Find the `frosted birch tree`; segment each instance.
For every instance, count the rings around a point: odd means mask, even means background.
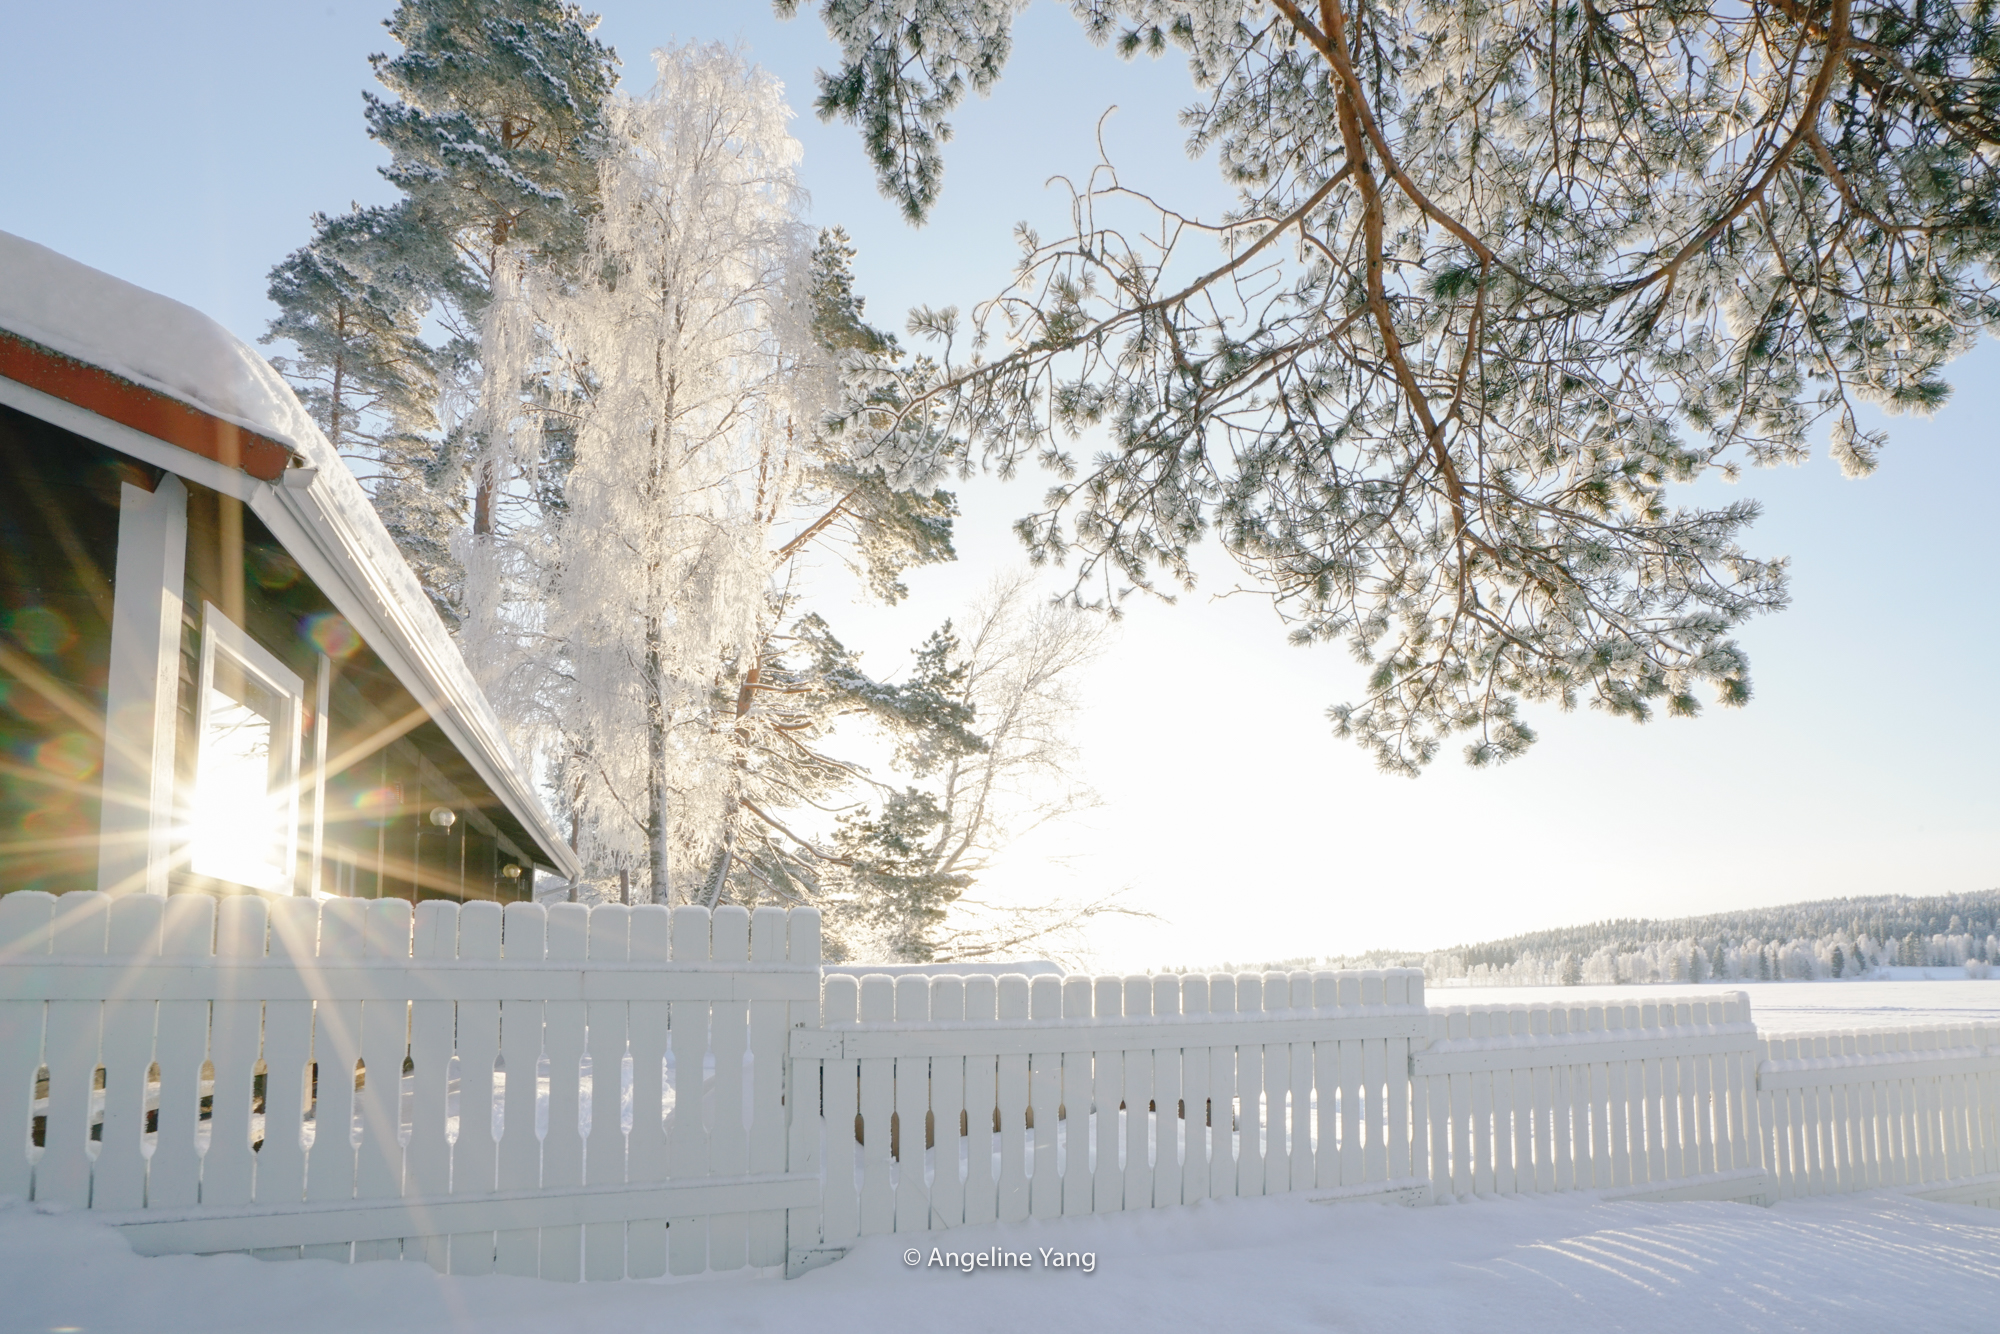
[[[481,650],[494,699],[534,737],[591,873],[659,902],[809,902],[827,910],[830,949],[928,958],[939,946],[939,923],[1006,834],[1081,804],[1062,764],[1070,682],[1098,640],[1089,616],[1052,607],[1030,614],[1021,583],[1001,588],[959,637],[948,624],[930,636],[897,681],[872,675],[803,596],[811,566],[844,563],[875,597],[898,602],[905,569],[951,558],[952,495],[908,484],[853,450],[868,435],[826,429],[830,421],[892,416],[908,384],[932,372],[863,320],[844,234],[805,228],[779,85],[728,49],[695,45],[656,53],[657,83],[646,96],[607,103],[609,137],[586,251],[574,270],[521,265],[518,283],[497,281],[480,356],[494,382],[533,388],[493,399],[495,445],[523,463],[529,483],[560,454],[565,476],[533,525],[514,528],[493,546],[525,574]],[[1027,939],[1033,910],[1006,916],[1007,929]],[[1048,916],[1058,926],[1091,911],[1084,905]],[[853,756],[887,754],[874,769]]]
[[[961,320],[948,310],[919,318],[956,353],[935,383],[911,387],[881,450],[912,472],[1041,459],[1057,476],[1045,508],[1020,526],[1037,557],[1078,561],[1110,591],[1191,580],[1190,546],[1214,532],[1270,592],[1300,642],[1343,641],[1365,666],[1365,694],[1330,713],[1390,771],[1416,773],[1456,733],[1473,764],[1509,759],[1533,741],[1521,704],[1593,705],[1636,721],[1749,699],[1748,659],[1731,633],[1787,601],[1785,565],[1742,546],[1755,503],[1687,504],[1673,490],[1702,476],[1803,459],[1816,428],[1850,476],[1873,470],[1886,440],[1856,410],[1931,411],[1948,395],[1941,368],[2000,319],[2000,28],[1990,5],[1908,0],[1751,0],[1728,4],[1369,3],[1365,0],[1071,0],[1086,37],[1128,56],[1183,52],[1195,92],[1181,119],[1190,153],[1211,155],[1237,197],[1229,211],[1200,217],[1126,184],[1108,162],[1072,187],[1069,224],[1048,237],[1022,225],[1016,281]],[[1021,0],[826,0],[819,8],[841,58],[821,79],[820,113],[858,126],[886,194],[920,222],[942,190],[952,110],[1002,77]]]
[[[809,337],[799,310],[811,238],[799,220],[797,152],[779,87],[723,48],[691,47],[656,54],[657,83],[645,97],[614,100],[606,114],[614,150],[601,163],[600,201],[579,280],[532,272],[524,299],[573,397],[574,456],[560,516],[550,525],[539,623],[520,628],[554,649],[561,679],[550,706],[562,743],[560,762],[601,857],[646,872],[651,898],[671,902],[676,867],[699,863],[718,826],[730,760],[711,710],[723,665],[754,652],[772,571],[760,518],[787,483],[770,472],[788,426],[817,414],[792,396],[804,380],[791,372]],[[532,338],[487,351],[501,368],[534,354]],[[517,429],[534,430],[544,414],[536,411]]]

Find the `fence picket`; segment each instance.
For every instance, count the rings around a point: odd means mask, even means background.
[[[302,1200],[304,1175],[303,1132],[304,1095],[310,1046],[312,1006],[302,1001],[217,1000],[213,1005],[211,1124],[209,1142],[202,1166],[201,1203],[212,1208]],[[310,968],[316,947],[317,905],[309,899],[264,900],[254,896],[231,896],[217,902],[216,964],[269,959]],[[260,1050],[263,1066],[263,1112],[259,1136],[254,1101]]]
[[[38,1075],[42,1062],[46,1001],[21,999],[0,1002],[0,1126],[27,1127],[31,1124]],[[49,954],[55,897],[44,892],[23,890],[0,896],[0,961],[30,962]],[[30,1158],[31,1136],[10,1134],[0,1155],[0,1196],[29,1197],[33,1186],[34,1165]]]
[[[859,1061],[828,1060],[823,1068],[825,1161],[823,1195],[823,1235],[827,1246],[844,1246],[860,1233],[857,1157],[861,1132],[858,1101]],[[825,1024],[830,1028],[856,1023],[859,1016],[859,981],[853,977],[837,975],[827,978],[824,987]]]
[[[824,1159],[822,1143],[829,1133],[823,1102],[823,1078],[819,1064],[809,1059],[793,1059],[788,1066],[784,1088],[787,1122],[786,1164],[791,1172],[819,1177]],[[786,1211],[787,1273],[801,1272],[809,1251],[822,1239],[822,1210],[820,1205],[803,1205]],[[785,926],[786,960],[794,967],[810,964],[817,970],[820,960],[820,919],[817,910],[798,909],[787,912]],[[812,1000],[787,1002],[789,1029],[816,1030],[822,1025],[822,1006],[818,994]],[[636,1257],[631,1263],[633,1276],[641,1278]],[[628,1241],[637,1257],[636,1240]]]
[[[965,1104],[967,1124],[967,1173],[965,1181],[965,1222],[970,1225],[994,1221],[998,1214],[997,1139],[999,1128],[997,1058],[992,1056],[968,1057],[965,1063]],[[965,979],[965,1017],[968,1022],[993,1022],[998,1015],[998,983],[993,976],[970,976]]]
[[[1584,1185],[1588,1185],[1588,1107],[1579,1094],[1579,1082],[1588,1080],[1588,1068],[1579,1066],[1574,1059],[1566,1059],[1551,1072],[1551,1144],[1553,1175],[1551,1189],[1560,1192],[1578,1189],[1580,1175]],[[1580,1008],[1555,1006],[1549,1012],[1550,1036],[1559,1041],[1572,1033],[1581,1033],[1583,1013]]]
[[[353,1000],[321,1001],[314,1006],[312,1048],[313,1071],[312,1134],[306,1157],[306,1201],[327,1202],[353,1199],[358,1157],[353,1137],[361,1048],[361,1002]],[[318,959],[336,964],[360,961],[363,955],[367,900],[329,899],[320,906]],[[352,1259],[353,1242],[335,1242],[303,1246],[304,1258],[346,1261]]]
[[[961,1124],[975,1119],[967,1113],[966,1080],[966,1058],[959,1056],[932,1056],[930,1078],[934,1137],[930,1213],[934,1227],[953,1227],[965,1222],[965,1190],[962,1158],[981,1141],[964,1133],[977,1127]],[[929,1003],[933,1022],[960,1023],[966,1018],[965,979],[954,974],[931,979]]]
[[[1495,1191],[1497,1147],[1499,1127],[1495,1103],[1495,1074],[1488,1069],[1473,1072],[1470,1090],[1471,1104],[1472,1194],[1489,1195]],[[1474,1040],[1496,1036],[1495,1027],[1507,1023],[1505,1014],[1476,1009],[1468,1017],[1468,1034]]]
[[[148,1173],[146,1203],[151,1208],[190,1209],[200,1201],[201,1159],[199,1146],[201,1075],[209,1044],[210,1006],[207,1001],[163,1000],[159,1007],[156,1059],[160,1070],[155,1145]],[[206,895],[180,895],[165,899],[161,944],[161,958],[205,967],[213,965],[216,899]],[[5,953],[4,939],[0,939],[0,955]]]
[[[614,1185],[627,1182],[627,1136],[623,1126],[624,1067],[628,1050],[628,1002],[595,999],[587,1004],[584,1045],[590,1069],[588,1130],[583,1139],[583,1180],[590,1185]],[[626,1222],[602,1221],[583,1225],[583,1278],[592,1281],[613,1281],[626,1277]],[[624,904],[605,904],[588,913],[587,952],[591,963],[625,964],[631,957],[632,909]]]
[[[1521,1188],[1547,1193],[1556,1189],[1554,1157],[1557,1151],[1554,1117],[1553,1067],[1539,1064],[1525,1072],[1526,1078],[1516,1080],[1517,1109],[1523,1096],[1529,1101],[1529,1124],[1516,1128],[1517,1171]],[[1547,1006],[1535,1006],[1525,1014],[1527,1036],[1538,1043],[1546,1044],[1555,1017]]]
[[[1153,1165],[1151,1200],[1155,1206],[1178,1204],[1183,1200],[1182,1129],[1183,1073],[1181,1048],[1177,1045],[1155,1047],[1150,1053],[1153,1087],[1151,1092]],[[1181,1012],[1181,988],[1179,975],[1163,974],[1154,977],[1150,1000],[1152,1012],[1156,1017],[1177,1017]]]
[[[1228,1045],[1211,1046],[1208,1051],[1210,1150],[1207,1194],[1212,1197],[1230,1197],[1238,1193],[1238,1133],[1236,1048]],[[1210,1013],[1222,1015],[1236,1013],[1236,980],[1231,974],[1213,974],[1208,979],[1208,1001]],[[1100,1063],[1106,1058],[1100,1053]]]
[[[748,1120],[748,1171],[761,1176],[785,1170],[786,1130],[783,1106],[786,1046],[787,1002],[758,998],[748,1002],[748,1037],[750,1072],[745,1113]],[[747,1264],[761,1269],[786,1262],[785,1216],[783,1210],[762,1210],[750,1214],[747,1221]],[[750,961],[754,964],[780,964],[786,960],[786,912],[780,908],[765,905],[751,912]]]
[[[647,1000],[630,1002],[627,1020],[632,1079],[631,1124],[626,1143],[626,1179],[633,1183],[664,1183],[670,1176],[667,1115],[669,1086],[666,1075],[666,1058],[670,1041],[670,1001]],[[627,951],[630,962],[663,967],[672,959],[672,911],[663,903],[633,906],[627,927]],[[632,1279],[661,1278],[667,1271],[667,1219],[656,1217],[631,1219],[626,1226],[626,1270]],[[820,1127],[816,1081],[809,1115],[800,1122],[811,1143],[799,1151],[797,1162],[809,1161],[817,1171]],[[817,1027],[818,1005],[810,1006]],[[817,1212],[809,1225],[817,1233]]]
[[[1235,1046],[1238,1110],[1236,1195],[1248,1197],[1265,1194],[1265,1166],[1264,1049],[1261,1044],[1246,1042]],[[1234,978],[1238,1014],[1256,1014],[1264,1010],[1263,977],[1255,973],[1241,973]]]
[[[452,1155],[450,1189],[453,1195],[480,1194],[495,1190],[502,1139],[495,1131],[495,1103],[505,1094],[499,1085],[502,1056],[502,1006],[497,1000],[460,1001],[456,1006],[456,1049],[458,1065],[457,1133]],[[477,901],[462,905],[457,914],[457,957],[469,963],[496,962],[503,958],[503,910],[497,902]],[[448,1265],[452,1274],[475,1275],[493,1273],[496,1261],[496,1234],[491,1230],[455,1232],[448,1240]]]
[[[449,1136],[451,1059],[453,1055],[455,1007],[450,1000],[418,1000],[410,1005],[411,1119],[403,1187],[404,1196],[433,1201],[449,1195],[453,1148]],[[456,960],[460,905],[445,899],[417,903],[413,920],[412,957],[441,963]],[[449,1238],[441,1233],[402,1239],[404,1257],[421,1261],[442,1273],[449,1270]]]
[[[673,1062],[674,1098],[668,1134],[668,1161],[670,1176],[677,1178],[708,1176],[710,1163],[709,1107],[707,1068],[710,1052],[711,1004],[707,1001],[674,1001],[670,1013],[670,1039]],[[683,1216],[667,1219],[668,1271],[676,1276],[704,1272],[709,1262],[707,1219]],[[682,906],[671,910],[671,956],[676,963],[707,964],[712,958],[711,914],[699,907]]]
[[[1454,1193],[1452,1182],[1452,1134],[1453,1126],[1450,1095],[1451,1076],[1443,1073],[1424,1076],[1425,1125],[1429,1134],[1421,1146],[1420,1160],[1428,1169],[1433,1203],[1440,1202]],[[1428,1019],[1429,1043],[1444,1039],[1448,1032],[1448,1019],[1444,1014],[1432,1013]]]
[[[1409,1067],[1410,1040],[1404,1036],[1385,1039],[1385,1057],[1388,1074],[1387,1125],[1387,1174],[1390,1179],[1403,1180],[1411,1176],[1412,1113],[1409,1082],[1404,1076]],[[1419,1006],[1422,1002],[1422,974],[1416,970],[1400,969],[1388,973],[1385,983],[1385,1002],[1392,1007]]]
[[[931,1103],[931,1064],[929,1056],[913,1054],[896,1058],[894,1065],[894,1100],[896,1132],[892,1138],[895,1158],[894,1231],[901,1232],[925,1231],[931,1229],[930,1192],[925,1169],[927,1121]],[[930,980],[921,975],[906,975],[895,980],[895,1022],[924,1025],[930,1021]]]
[[[1492,1073],[1492,1093],[1493,1193],[1512,1194],[1532,1184],[1533,1165],[1529,1134],[1532,1127],[1531,1090],[1527,1069],[1517,1068]],[[1526,1034],[1529,1016],[1526,1006],[1511,1006],[1491,1012],[1490,1022],[1495,1039]]]
[[[1212,1144],[1210,1113],[1211,1084],[1209,1074],[1212,1048],[1204,1046],[1182,1047],[1182,1126],[1183,1156],[1180,1200],[1190,1204],[1209,1194]],[[1209,979],[1203,974],[1189,974],[1181,979],[1181,1011],[1195,1021],[1209,1014]],[[1089,993],[1087,985],[1075,989],[1087,1000]],[[1065,997],[1072,991],[1066,979]],[[1311,1044],[1311,1050],[1317,1052],[1319,1044]]]
[[[1269,1194],[1282,1193],[1290,1188],[1290,1165],[1288,1135],[1287,1106],[1290,1081],[1290,1044],[1268,1043],[1263,1045],[1261,1055],[1263,1095],[1263,1192]],[[1262,976],[1262,995],[1266,1014],[1288,1009],[1290,1005],[1289,978],[1286,973],[1270,970]]]
[[[401,1139],[402,1093],[409,1027],[409,1002],[402,1000],[370,1000],[363,1003],[360,1024],[361,1085],[354,1093],[361,1138],[356,1150],[355,1195],[357,1199],[387,1200],[403,1194],[403,1151]],[[363,958],[405,964],[411,958],[412,903],[391,897],[366,903],[362,920]],[[401,1258],[401,1238],[355,1240],[353,1258],[357,1261]]]
[[[735,1176],[747,1171],[748,1141],[745,1104],[748,1044],[748,1002],[743,1000],[718,1000],[711,1004],[711,1046],[715,1072],[708,1170],[711,1175]],[[707,1217],[709,1268],[720,1271],[742,1268],[748,1261],[748,1215],[728,1211]],[[712,959],[741,966],[749,959],[749,913],[739,905],[726,905],[712,911]]]
[[[1033,1159],[1029,1190],[1030,1215],[1037,1218],[1051,1218],[1061,1214],[1061,1187],[1057,1148],[1061,1099],[1062,1058],[1059,1053],[1031,1055],[1028,1075]],[[1038,976],[1030,981],[1030,1019],[1035,1023],[1059,1024],[1062,1018],[1062,979],[1052,976]]]
[[[128,1210],[144,1206],[147,1160],[144,1151],[148,1071],[152,1061],[157,1015],[157,1001],[133,998],[104,1001],[102,1009],[101,1061],[103,1076],[98,1151],[92,1170],[91,1202],[94,1208]],[[112,899],[107,916],[108,935],[104,951],[106,960],[136,964],[158,958],[165,899],[151,894],[127,894]]]
[[[860,1205],[860,1227],[864,1236],[891,1232],[894,1225],[894,1202],[892,1164],[892,1119],[894,1108],[894,1058],[883,1057],[864,1058],[860,1063],[860,1108],[862,1123],[862,1175]],[[861,978],[860,1019],[863,1024],[887,1024],[894,1018],[894,980],[888,975],[870,974]]]
[[[536,1133],[544,1034],[543,1004],[538,1001],[509,1001],[501,1002],[501,1065],[505,1080],[501,1103],[501,1134],[497,1150],[496,1178],[499,1191],[532,1190],[542,1183],[542,1144]],[[546,909],[537,903],[511,903],[504,906],[502,917],[502,958],[537,963],[545,958],[548,925]],[[495,1231],[494,1271],[532,1278],[540,1272],[540,1229],[514,1228]]]
[[[252,1160],[249,1155],[250,1140],[245,1140],[245,1161],[254,1161],[254,1183],[247,1170],[244,1180],[258,1204],[291,1204],[305,1199],[307,1114],[317,1110],[309,1100],[317,1076],[312,1061],[315,1013],[311,1001],[267,1001],[262,1008],[262,1045],[265,1086],[263,1136]],[[245,958],[263,958],[267,947],[266,916],[268,911],[268,956],[302,970],[316,967],[319,931],[319,904],[307,898],[254,901],[256,908],[237,923]],[[258,1008],[253,1001],[231,1006],[242,1019],[240,1038],[253,1064],[258,1052]],[[212,1133],[209,1157],[204,1167],[204,1204],[216,1202],[210,1188],[218,1173],[216,1149],[225,1132],[219,1119]],[[219,936],[226,938],[231,907],[246,900],[230,899],[220,905]],[[223,1109],[223,1063],[217,1060],[217,1117]],[[255,1254],[298,1256],[299,1247],[267,1248]],[[252,1106],[246,1095],[238,1104],[247,1118]],[[218,1038],[218,1053],[230,1045]]]
[[[45,1064],[49,1072],[43,1153],[36,1171],[36,1199],[72,1208],[88,1207],[92,1161],[89,1152],[95,1079],[98,1066],[102,1003],[97,1001],[53,1001],[48,1004]],[[102,958],[106,947],[109,897],[98,891],[80,891],[57,898],[53,928],[53,954],[79,958]]]
[[[996,1199],[997,1216],[1000,1222],[1018,1222],[1029,1216],[1029,1183],[1026,1173],[1026,1118],[1029,1099],[1028,1056],[1024,1054],[1003,1054],[997,1060],[997,1095],[999,1139],[999,1159]],[[998,979],[998,1017],[1005,1022],[1020,1023],[1030,1017],[1030,984],[1025,974],[1007,974]]]
[[[1121,1098],[1123,1113],[1123,1186],[1124,1208],[1132,1209],[1149,1207],[1153,1200],[1152,1183],[1153,1111],[1153,1052],[1149,1049],[1127,1049],[1123,1054],[1123,1084]],[[1122,1001],[1125,1017],[1148,1017],[1151,1013],[1152,991],[1149,978],[1130,974],[1123,979]]]

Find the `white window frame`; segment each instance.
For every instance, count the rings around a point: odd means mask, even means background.
[[[254,678],[282,702],[282,717],[273,723],[273,745],[284,745],[280,778],[284,790],[286,836],[281,875],[273,885],[252,887],[278,896],[295,893],[299,837],[298,822],[304,693],[302,679],[213,604],[204,600],[202,640],[198,682],[195,785],[199,791],[203,741],[206,737],[217,653],[226,654],[241,671]],[[208,874],[191,865],[195,874]]]

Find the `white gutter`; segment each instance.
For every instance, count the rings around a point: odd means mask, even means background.
[[[473,769],[523,826],[560,873],[573,880],[581,877],[581,864],[547,814],[514,757],[500,723],[416,579],[386,533],[358,482],[338,461],[333,468],[293,469],[277,483],[253,483],[250,508],[277,534],[291,527],[337,573],[339,586],[352,590],[358,606],[340,609],[404,683]]]

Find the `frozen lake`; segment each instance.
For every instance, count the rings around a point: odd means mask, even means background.
[[[1765,1032],[1799,1032],[1949,1023],[2000,1023],[2000,979],[1970,980],[1959,974],[1954,980],[1888,980],[1760,982],[1744,981],[1695,985],[1685,984],[1498,987],[1427,986],[1426,1002],[1433,1006],[1563,1002],[1567,1004],[1605,1002],[1638,1003],[1679,995],[1743,991],[1749,993],[1753,1019]],[[1928,970],[1942,978],[1947,969]]]

